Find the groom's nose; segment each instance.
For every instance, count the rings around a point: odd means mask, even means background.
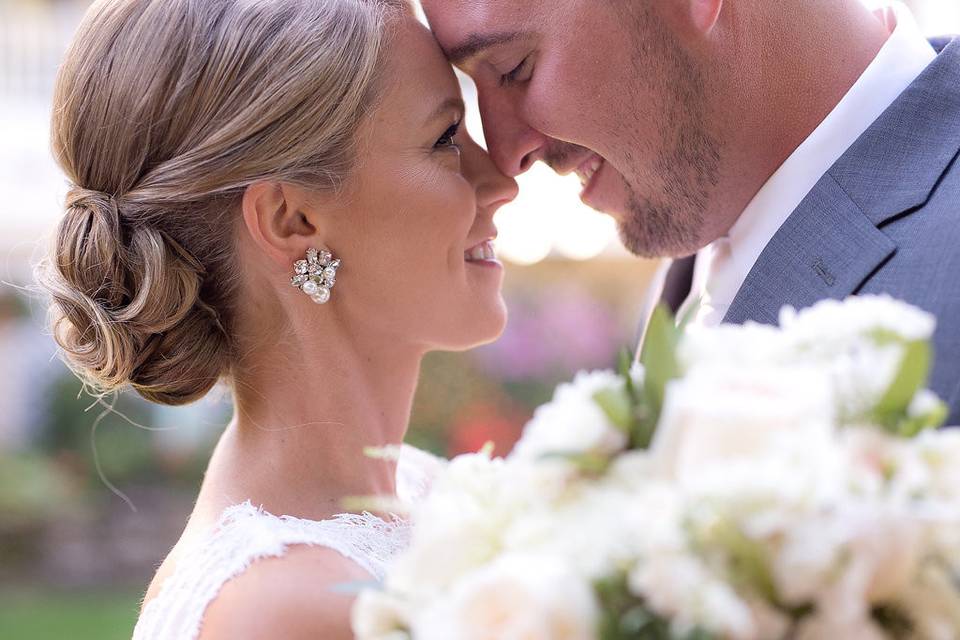
[[[479,103],[487,147],[493,160],[502,173],[511,177],[515,177],[527,171],[536,161],[541,160],[548,142],[548,138],[528,124],[519,106],[500,91],[493,91],[485,95],[482,91],[479,97]]]

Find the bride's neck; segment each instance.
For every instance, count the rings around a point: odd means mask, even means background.
[[[387,336],[358,338],[355,331],[340,331],[335,327],[327,327],[312,340],[282,340],[250,352],[264,355],[247,357],[234,376],[236,407],[235,416],[219,448],[229,451],[226,456],[247,493],[256,493],[266,509],[308,517],[320,517],[344,510],[340,501],[347,496],[394,495],[396,463],[365,457],[364,448],[401,444],[407,429],[422,353],[410,345],[401,345]]]

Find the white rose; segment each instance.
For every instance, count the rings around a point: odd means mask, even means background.
[[[408,640],[409,618],[405,605],[397,596],[386,592],[374,590],[366,590],[361,593],[354,605],[351,614],[352,628],[357,640]]]
[[[511,458],[539,459],[550,454],[569,454],[573,455],[592,454],[607,456],[615,454],[625,449],[628,442],[628,436],[612,423],[594,399],[595,393],[607,389],[623,390],[625,381],[619,376],[609,371],[591,372],[580,372],[572,383],[560,385],[556,390],[553,400],[537,409],[533,418],[526,426],[520,440],[514,448]]]
[[[800,521],[784,535],[779,552],[774,557],[773,569],[779,592],[788,603],[799,604],[816,599],[837,618],[846,618],[858,615],[871,604],[890,601],[906,588],[915,571],[923,550],[920,537],[923,525],[914,518],[889,512],[878,505],[868,506],[850,504],[837,506],[831,514]]]
[[[957,588],[955,575],[958,569],[955,560],[954,568],[945,563],[926,562],[921,566],[915,579],[908,590],[895,603],[911,614],[917,629],[917,637],[933,640],[954,640],[960,636],[960,593]],[[957,558],[958,554],[954,553],[952,557]]]
[[[845,620],[829,618],[815,613],[801,622],[799,629],[795,635],[796,640],[820,640],[833,639],[854,640],[890,640],[889,636],[868,617]]]
[[[775,462],[786,459],[808,462],[815,467],[822,464],[821,452],[830,449],[834,435],[832,396],[827,382],[815,368],[750,367],[741,369],[711,366],[694,368],[686,377],[668,384],[664,408],[652,448],[652,456],[659,472],[684,484],[713,473],[730,474],[737,464],[756,476],[756,461]]]
[[[503,459],[490,459],[488,454],[468,454],[454,458],[434,479],[432,489],[425,499],[414,508],[411,515],[414,525],[410,547],[396,559],[387,580],[391,589],[425,598],[445,589],[462,575],[489,561],[501,551],[503,525],[513,517],[516,500],[501,499],[507,495],[519,499],[518,492],[506,485]]]
[[[680,535],[678,500],[672,492],[651,490],[637,492],[604,480],[585,482],[564,500],[552,505],[535,506],[512,521],[504,535],[504,544],[508,551],[563,559],[570,569],[587,578],[600,579],[630,563],[655,540]]]
[[[494,563],[484,567],[469,575],[455,585],[449,594],[436,600],[416,617],[413,624],[414,637],[418,640],[545,640],[594,640],[600,610],[591,586],[566,569],[562,560],[555,561],[530,557],[504,556]]]

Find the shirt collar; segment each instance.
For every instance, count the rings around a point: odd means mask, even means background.
[[[731,246],[731,267],[738,270],[738,289],[767,244],[790,215],[821,178],[843,154],[924,70],[936,58],[936,52],[924,36],[910,11],[901,2],[896,2],[876,11],[878,18],[892,29],[892,33],[875,58],[835,108],[769,179],[753,199],[730,230],[727,237]]]

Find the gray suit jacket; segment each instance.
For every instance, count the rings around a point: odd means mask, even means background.
[[[774,324],[783,305],[805,308],[822,299],[842,299],[850,295],[886,293],[933,313],[939,321],[934,340],[936,358],[929,386],[951,405],[951,425],[960,425],[960,160],[960,38],[933,40],[940,55],[818,182],[765,248],[735,298],[724,320],[730,324],[751,321]],[[663,300],[674,307],[689,289],[693,257],[677,260],[668,274]]]

